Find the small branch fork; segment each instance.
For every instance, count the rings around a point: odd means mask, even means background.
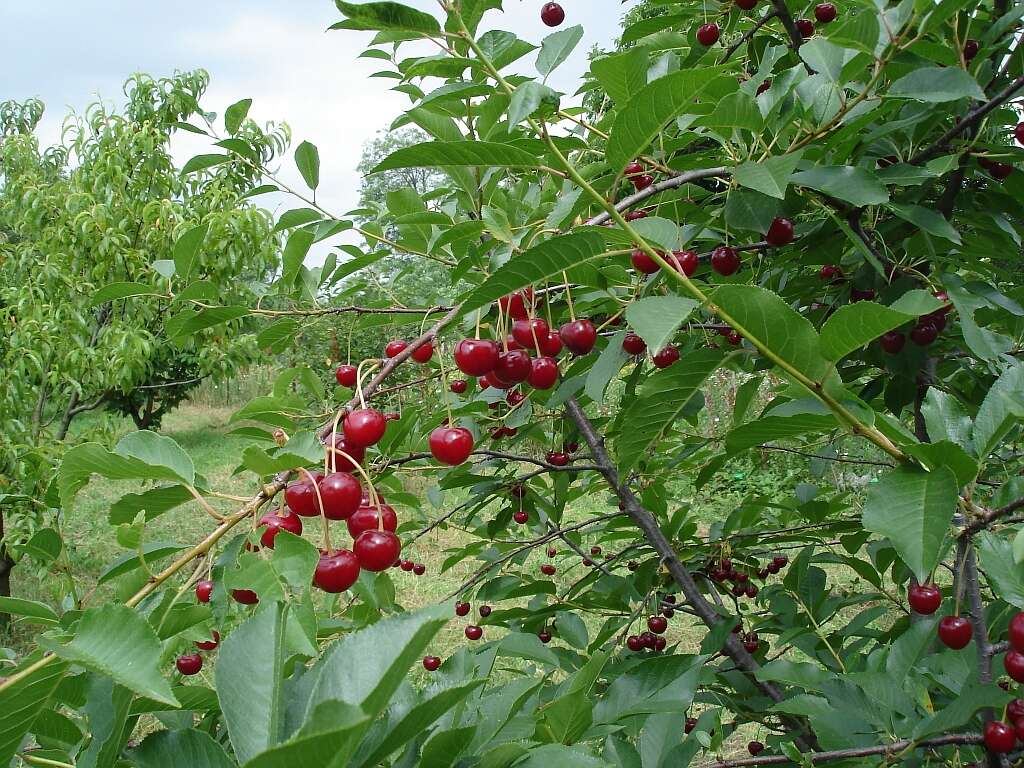
[[[734,53],[766,24],[780,15],[777,9],[767,13],[749,29],[743,33],[740,39],[728,47],[724,54],[719,61],[719,65],[726,63]]]

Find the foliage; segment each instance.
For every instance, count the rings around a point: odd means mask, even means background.
[[[125,605],[7,605],[43,628],[36,651],[0,687],[2,759],[27,748],[30,756],[161,767],[187,749],[195,765],[326,765],[649,766],[792,764],[1010,765],[990,736],[1012,698],[997,670],[1024,679],[1020,527],[1021,297],[1011,265],[1020,250],[1018,149],[1010,142],[1023,66],[1011,53],[1017,9],[961,3],[847,6],[805,40],[785,4],[707,9],[723,26],[725,47],[696,41],[706,9],[675,2],[622,31],[635,46],[594,59],[583,89],[612,97],[594,125],[545,81],[582,37],[571,25],[532,45],[500,30],[478,31],[500,2],[442,2],[444,18],[393,3],[339,3],[338,29],[373,32],[367,56],[387,61],[413,105],[405,115],[430,138],[396,148],[370,171],[421,169],[444,177],[426,196],[389,191],[374,221],[336,219],[307,195],[275,225],[287,234],[279,270],[263,274],[267,302],[197,307],[195,280],[159,300],[184,340],[215,331],[233,337],[253,322],[259,347],[283,352],[302,327],[351,314],[354,332],[386,326],[413,344],[363,361],[360,373],[412,368],[425,379],[398,419],[372,438],[357,475],[398,507],[399,568],[414,568],[422,532],[450,526],[466,535],[430,572],[472,562],[473,573],[452,596],[473,602],[463,647],[435,660],[436,636],[459,609],[448,603],[408,612],[386,568],[394,551],[374,562],[362,545],[391,539],[377,526],[355,539],[359,575],[344,597],[314,589],[343,535],[311,470],[331,471],[339,421],[349,457],[378,422],[362,410],[388,387],[364,374],[355,397],[299,367],[281,371],[271,390],[234,414],[250,444],[237,461],[258,487],[250,500],[229,508],[175,441],[143,430],[109,448],[86,442],[65,455],[54,487],[66,514],[95,477],[134,484],[115,505],[124,555],[109,578],[136,578]],[[506,352],[514,319],[546,321],[576,354],[561,353],[552,388],[513,383],[515,354],[463,378],[452,353],[460,339],[492,339]],[[394,253],[430,266],[453,307],[359,306],[367,286],[358,276]],[[675,478],[704,490],[778,452],[808,462],[780,488],[773,479],[705,528]],[[149,541],[145,523],[200,495],[211,532],[196,545]],[[189,161],[188,169],[243,166],[270,189],[281,188],[250,136]],[[221,644],[201,685],[160,671],[218,631]],[[315,268],[303,262],[311,245],[354,229],[368,242]],[[311,191],[320,183],[316,148],[303,143],[293,157]],[[827,483],[832,466],[870,467],[878,482]],[[301,537],[261,514],[290,510],[309,515]],[[142,713],[163,723],[138,747],[124,749]],[[940,590],[941,612],[906,595],[934,581]],[[708,399],[728,402],[727,424],[702,418]],[[748,760],[710,762],[755,735]],[[970,623],[961,642],[938,617],[957,614]],[[379,515],[380,501],[366,488],[357,519]],[[426,36],[444,53],[398,56]],[[408,469],[429,477],[416,495],[402,481]],[[191,597],[198,578],[212,580],[209,604]],[[628,355],[627,330],[653,348]],[[429,362],[407,363],[428,341],[436,347]],[[539,77],[504,74],[533,60]],[[427,674],[409,674],[420,656]]]

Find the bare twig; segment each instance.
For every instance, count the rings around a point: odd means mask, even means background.
[[[893,756],[910,749],[923,749],[942,746],[967,745],[982,744],[981,734],[968,733],[966,734],[949,734],[919,741],[903,740],[875,747],[855,748],[807,754],[806,759],[813,765],[838,760],[877,755]],[[792,765],[793,761],[783,755],[762,755],[755,757],[722,761],[710,764],[707,768],[743,768],[747,766],[780,765]]]

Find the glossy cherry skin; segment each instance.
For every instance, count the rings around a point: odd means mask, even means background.
[[[254,591],[246,589],[232,589],[231,594],[232,598],[237,602],[244,605],[252,605],[259,602],[258,596]]]
[[[541,20],[546,26],[553,27],[557,27],[564,21],[565,15],[564,9],[557,2],[548,2],[541,8]]]
[[[1004,656],[1004,668],[1007,674],[1016,682],[1024,682],[1024,654],[1012,649]]]
[[[515,386],[517,382],[507,382],[499,378],[493,370],[485,375],[481,380],[480,378],[481,389],[486,389],[491,387],[504,390]]]
[[[558,379],[559,371],[557,363],[553,358],[544,356],[532,359],[530,372],[527,378],[527,382],[532,388],[543,390],[547,390],[554,386]]]
[[[998,162],[992,164],[989,169],[989,170],[993,177],[1000,181],[1004,180],[1013,172],[1013,166],[1006,163]]]
[[[336,380],[339,385],[351,388],[356,386],[357,378],[357,366],[347,365],[339,365],[336,371]]]
[[[287,508],[282,515],[272,512],[264,515],[259,521],[258,525],[263,528],[260,540],[263,547],[273,549],[276,536],[282,530],[286,530],[295,535],[301,535],[303,526],[300,517]]]
[[[201,580],[196,584],[195,591],[197,600],[202,603],[209,603],[214,586],[213,582],[209,580]]]
[[[638,335],[629,331],[622,340],[622,349],[631,355],[640,355],[646,352],[647,346],[645,341]]]
[[[624,174],[628,177],[634,176],[643,173],[644,169],[643,165],[637,161],[633,161],[624,168]]]
[[[343,427],[345,439],[352,444],[360,446],[364,448],[376,444],[384,436],[387,423],[382,413],[372,408],[365,408],[352,411],[344,418]]]
[[[677,271],[689,277],[695,273],[699,264],[698,254],[692,250],[683,250],[681,251],[674,251],[666,257],[670,265]]]
[[[822,24],[828,24],[835,20],[837,16],[837,10],[834,4],[830,3],[820,3],[814,7],[814,14],[817,21]]]
[[[390,358],[399,354],[405,350],[408,345],[404,340],[396,340],[398,339],[388,342],[385,348],[385,357]]]
[[[597,545],[590,547],[590,555],[600,555],[602,552],[602,548]]]
[[[882,335],[879,340],[879,344],[886,353],[891,354],[897,354],[905,347],[906,338],[903,334],[897,331],[891,331]]]
[[[470,613],[471,607],[470,602],[460,601],[455,604],[455,615],[462,617],[467,615]]]
[[[399,563],[401,570],[408,572],[412,571],[414,567],[413,561],[405,559],[401,559]]]
[[[639,652],[643,647],[640,640],[638,636],[634,635],[627,636],[626,643],[627,647],[630,651]]]
[[[747,747],[748,753],[755,757],[764,751],[765,745],[760,742],[755,740],[748,743]]]
[[[983,732],[984,745],[991,751],[998,754],[1010,753],[1014,748],[1016,743],[1016,730],[1010,725],[1002,721],[993,720],[985,724]]]
[[[289,509],[297,515],[305,517],[319,516],[319,504],[317,496],[317,489],[309,479],[304,477],[304,479],[294,481],[285,488],[285,500]]]
[[[464,339],[456,345],[454,352],[455,365],[466,375],[477,377],[482,376],[493,370],[498,361],[499,347],[495,341],[483,339]]]
[[[548,463],[559,467],[568,465],[570,461],[570,456],[564,452],[554,451],[549,451],[546,456]]]
[[[401,543],[398,537],[393,532],[386,530],[382,531],[374,529],[363,531],[354,541],[353,550],[361,569],[373,572],[380,572],[388,569],[399,557],[401,550]]]
[[[668,622],[663,616],[650,616],[647,620],[647,624],[650,631],[656,634],[662,634],[667,630]]]
[[[630,259],[634,268],[645,274],[653,274],[659,271],[660,267],[651,256],[641,250],[637,249],[632,251]]]
[[[697,722],[697,718],[687,717],[684,722],[684,733],[687,734],[691,733],[696,726]]]
[[[453,466],[461,464],[467,460],[474,447],[472,434],[467,429],[459,427],[438,427],[431,432],[428,441],[431,453],[439,462]]]
[[[728,246],[719,246],[712,251],[711,258],[711,266],[714,271],[723,276],[729,276],[737,272],[740,266],[740,260],[736,251]]]
[[[929,346],[937,339],[939,332],[937,326],[930,322],[919,321],[912,329],[910,333],[911,340],[918,346]]]
[[[348,472],[335,472],[325,477],[320,483],[320,493],[324,508],[325,517],[332,520],[342,520],[347,519],[353,515],[360,505],[362,496],[362,487],[358,479]]]
[[[346,521],[347,528],[351,537],[355,539],[364,531],[377,529],[381,527],[385,530],[393,532],[397,529],[397,516],[394,509],[389,505],[382,502],[380,514],[376,506],[371,503],[360,506]],[[378,518],[382,518],[382,525],[378,525]]]
[[[554,331],[550,331],[546,339],[542,340],[540,346],[542,355],[553,358],[557,356],[563,350],[563,345],[559,335]]]
[[[978,41],[974,39],[967,39],[964,44],[963,49],[963,56],[966,61],[970,61],[976,57],[980,47]]]
[[[914,584],[908,590],[908,601],[912,609],[917,613],[923,615],[930,615],[935,613],[941,604],[942,599],[941,592],[937,586],[933,584]]]
[[[752,10],[756,5],[758,0],[735,0],[735,4],[740,8],[747,11]]]
[[[830,264],[824,264],[819,271],[819,279],[825,282],[831,282],[842,279],[843,275],[842,269],[836,265]]]
[[[428,655],[423,657],[422,663],[425,670],[432,672],[437,670],[441,665],[441,660],[438,656]]]
[[[1008,631],[1008,640],[1013,649],[1024,654],[1024,612],[1019,612],[1012,617],[1009,624]],[[1020,716],[1024,718],[1024,710]]]
[[[521,524],[526,524],[529,520],[529,513],[524,510],[517,510],[513,515],[513,519],[516,523]]]
[[[699,43],[708,48],[718,42],[720,35],[720,30],[717,24],[713,23],[707,23],[699,27],[696,36]]]
[[[655,181],[654,177],[648,174],[640,174],[642,175],[635,176],[630,179],[635,189],[638,191],[651,187]]]
[[[483,629],[477,625],[467,625],[464,630],[464,633],[467,639],[474,641],[479,640],[483,635]]]
[[[555,575],[556,571],[556,567],[549,563],[545,563],[540,566],[541,573],[547,576],[551,576]]]
[[[807,39],[813,36],[815,30],[813,22],[808,19],[801,18],[794,21],[803,39]]]
[[[480,616],[484,618],[488,617],[491,613],[492,609],[491,606],[485,604],[480,606],[479,611]]]
[[[207,641],[196,641],[195,644],[200,650],[211,651],[218,647],[220,640],[220,634],[215,629],[212,634],[212,639]]]
[[[432,358],[434,350],[433,344],[429,341],[417,347],[412,353],[411,357],[415,362],[423,364],[428,362]]]
[[[179,656],[176,661],[176,667],[181,674],[188,676],[198,674],[201,670],[204,663],[200,654],[195,653]]]
[[[515,350],[510,349],[499,354],[497,362],[493,371],[494,377],[507,384],[513,384],[523,382],[528,378],[531,368],[530,356],[527,351],[520,349]]]
[[[1015,140],[1020,144],[1024,145],[1024,122],[1016,124],[1013,132]]]
[[[516,407],[526,399],[526,397],[522,392],[516,391],[510,391],[506,396],[506,403],[512,408]]]
[[[360,569],[360,564],[354,553],[346,549],[340,549],[331,554],[321,553],[314,573],[313,584],[325,592],[333,594],[339,593],[348,589],[358,580]]]
[[[960,616],[946,616],[941,619],[938,626],[938,638],[949,648],[958,650],[964,648],[971,642],[973,629],[969,620]]]
[[[597,336],[596,327],[589,319],[579,319],[565,324],[559,330],[560,338],[567,348],[575,355],[584,355],[589,353],[595,345]]]
[[[765,236],[765,240],[770,245],[777,247],[783,246],[790,243],[794,238],[794,226],[791,220],[782,217],[778,217],[773,220]]]
[[[531,319],[518,320],[514,321],[512,331],[512,336],[524,349],[533,350],[537,348],[541,339],[545,339],[550,331],[548,324],[544,319],[535,317]]]
[[[356,466],[353,462],[360,463],[365,459],[365,450],[363,446],[354,445],[339,432],[334,434],[332,448],[331,437],[327,438],[326,449],[330,456],[332,467],[336,467],[340,471],[354,472]]]
[[[451,382],[449,386],[450,391],[456,394],[462,394],[466,392],[468,385],[467,381],[462,379],[456,379]]]
[[[543,630],[537,633],[538,639],[544,644],[550,643],[552,636],[547,630]]]
[[[651,357],[654,366],[660,369],[666,368],[672,365],[680,359],[680,354],[678,348],[673,345],[668,345]]]
[[[534,299],[532,287],[499,298],[498,302],[500,308],[514,319],[523,319],[528,316],[527,307],[528,304],[533,305]]]

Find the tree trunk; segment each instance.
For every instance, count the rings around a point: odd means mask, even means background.
[[[15,564],[4,541],[4,521],[2,509],[0,512],[0,597],[11,597],[11,575]],[[5,628],[10,619],[9,614],[0,611],[0,629]]]

